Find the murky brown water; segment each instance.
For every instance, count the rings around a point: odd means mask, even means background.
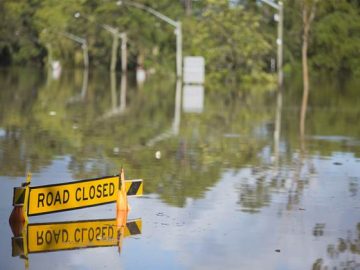
[[[134,85],[133,78],[112,78],[106,73],[90,73],[88,81],[84,81],[82,72],[64,72],[58,80],[34,70],[1,70],[0,77],[0,269],[262,269],[360,269],[360,125],[360,98],[356,82],[340,82],[318,81],[312,89],[306,123],[306,136],[301,140],[299,134],[299,113],[301,94],[295,85],[286,86],[282,97],[267,93],[261,93],[239,97],[231,95],[225,86],[217,91],[186,88],[165,77],[152,77],[142,87]],[[37,237],[35,243],[30,236],[26,248],[31,249],[26,259],[18,255],[25,251],[12,243],[13,234],[8,222],[12,207],[12,189],[23,182],[27,171],[33,172],[32,185],[51,184],[118,173],[122,165],[128,179],[143,178],[145,183],[145,197],[130,199],[131,210],[127,220],[141,220],[141,234],[135,233],[123,239],[120,254],[116,237],[106,246],[102,238],[94,242],[99,247],[47,252],[32,253],[31,248],[38,246],[50,251],[56,247],[68,248],[72,239],[57,235]],[[107,233],[111,234],[115,213],[115,204],[40,216],[30,217],[29,227],[42,223],[51,224],[52,228],[62,227],[70,235],[74,229],[106,219]],[[75,236],[72,240],[81,245],[80,238]]]

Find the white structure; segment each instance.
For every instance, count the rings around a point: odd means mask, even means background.
[[[205,80],[205,62],[204,57],[198,56],[186,56],[188,57],[184,57],[184,67],[183,80],[185,84],[203,84]]]
[[[183,90],[183,111],[187,113],[202,113],[204,109],[204,86],[202,85],[184,85]]]
[[[57,80],[60,78],[62,67],[60,61],[56,60],[51,62],[51,69],[52,79]]]

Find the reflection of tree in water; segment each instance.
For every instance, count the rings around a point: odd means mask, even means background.
[[[266,95],[257,92],[237,98],[227,89],[206,92],[205,107],[204,113],[198,115],[182,114],[179,135],[151,146],[146,146],[147,141],[171,127],[174,111],[174,81],[167,79],[148,81],[141,90],[130,89],[126,93],[128,102],[124,114],[93,122],[111,108],[111,93],[107,76],[90,75],[87,93],[78,103],[69,101],[76,93],[82,93],[82,71],[78,77],[64,73],[59,81],[54,81],[45,86],[40,77],[36,80],[33,75],[21,79],[19,75],[4,76],[0,78],[5,90],[0,92],[0,123],[5,131],[5,136],[1,137],[0,170],[1,175],[25,175],[25,170],[30,168],[34,172],[51,163],[55,157],[70,156],[69,169],[75,179],[117,173],[121,165],[125,167],[127,176],[147,179],[146,192],[159,194],[162,200],[173,205],[183,206],[187,198],[199,198],[219,180],[222,168],[241,169],[248,166],[252,167],[251,176],[242,180],[239,186],[239,203],[244,211],[256,212],[270,204],[275,195],[287,196],[287,209],[293,209],[299,205],[304,190],[313,176],[314,169],[309,156],[316,151],[326,155],[337,149],[334,145],[326,146],[312,143],[310,149],[298,147],[298,135],[290,124],[299,121],[288,116],[284,119],[282,127],[284,131],[280,145],[285,145],[280,152],[279,166],[275,166],[263,152],[270,144],[271,132],[265,128],[274,114],[274,100],[269,100]],[[341,128],[346,122],[346,116],[354,116],[353,112],[340,113],[335,124],[329,120],[333,116],[325,113],[317,114],[311,111],[311,116],[307,120],[310,127],[317,125],[328,125],[321,129],[327,131],[335,125]],[[154,162],[154,152],[161,149],[163,158]],[[56,116],[52,118],[48,113],[55,108]],[[355,193],[355,181],[349,191]],[[120,92],[117,87],[117,100]]]
[[[61,102],[70,95],[75,85],[73,74],[65,74],[61,80],[44,83],[44,77],[41,73],[31,72],[30,79],[25,71],[20,69],[18,73],[13,73],[0,77],[0,81],[7,82],[11,76],[14,76],[2,93],[5,97],[0,99],[1,107],[5,110],[0,121],[1,125],[6,131],[5,140],[1,149],[4,155],[1,159],[1,173],[8,175],[24,176],[27,171],[36,172],[41,168],[50,164],[55,156],[60,156],[69,151],[76,143],[76,132],[73,128],[73,122],[67,116]]]
[[[242,206],[242,211],[251,213],[255,213],[259,212],[261,208],[269,205],[271,201],[271,191],[270,184],[268,184],[265,177],[258,177],[255,181],[256,183],[252,185],[248,183],[242,183],[239,188],[240,193],[240,197],[238,203]]]
[[[264,150],[259,152],[262,156],[257,165],[252,167],[251,174],[247,179],[243,179],[238,188],[240,194],[238,204],[240,204],[243,211],[253,213],[259,212],[261,208],[268,206],[271,202],[273,196],[277,194],[280,195],[287,195],[286,209],[291,210],[300,204],[303,192],[306,187],[315,174],[315,169],[311,158],[307,153],[304,137],[300,135],[300,145],[297,152],[291,149],[291,145],[288,141],[280,142],[280,138],[282,106],[282,91],[277,92],[275,122],[273,153],[272,157],[267,157],[265,149],[269,150],[271,146],[267,146]],[[280,152],[280,143],[284,144],[285,150]]]
[[[320,140],[311,140],[311,145],[307,145],[309,140],[305,133],[305,119],[294,117],[295,113],[287,111],[283,112],[282,127],[282,141],[279,142],[275,141],[274,145],[282,145],[281,152],[274,146],[274,162],[270,162],[266,155],[262,154],[263,158],[256,164],[252,164],[257,167],[251,171],[251,175],[242,179],[238,187],[239,193],[239,203],[243,211],[255,213],[270,204],[276,194],[287,194],[287,203],[286,210],[298,209],[304,190],[309,184],[316,174],[314,163],[312,160],[312,155],[329,156],[340,149],[349,152],[354,152],[357,157],[360,147],[350,147],[353,140],[343,143],[336,141],[325,142]],[[306,127],[315,133],[332,135],[335,134],[349,134],[356,137],[358,133],[358,127],[351,129],[345,126],[348,120],[353,123],[357,114],[353,111],[359,111],[359,106],[350,106],[353,102],[352,97],[356,95],[351,95],[344,97],[340,97],[340,92],[335,89],[327,83],[320,86],[321,91],[315,91],[311,101],[315,104],[321,104],[321,110],[311,110],[306,120]],[[352,196],[356,196],[357,192],[357,179],[350,179],[349,187],[349,191]],[[303,127],[302,134],[299,135],[297,128],[291,127],[302,121]],[[328,107],[333,109],[334,104],[338,105],[336,110],[324,110]],[[293,101],[287,102],[290,104],[297,102],[298,96]],[[281,97],[280,100],[277,105],[281,105]],[[278,117],[278,114],[276,114],[275,121]],[[355,88],[347,89],[353,91]],[[307,106],[302,106],[305,110]],[[343,108],[341,111],[337,108]],[[301,117],[305,117],[304,113]],[[258,151],[261,153],[266,151]],[[354,108],[350,110],[347,108]]]
[[[306,154],[305,148],[301,148],[298,158],[294,158],[295,162],[290,166],[293,166],[293,171],[291,187],[288,192],[288,197],[287,210],[291,210],[299,204],[301,200],[301,197],[306,187],[315,176],[316,174],[315,168],[313,163],[311,157]]]
[[[30,167],[38,168],[40,162],[35,160],[29,164],[29,159],[31,155],[28,150],[30,146],[26,144],[26,139],[30,135],[23,132],[26,129],[31,127],[23,116],[30,113],[33,104],[37,97],[37,89],[42,86],[41,73],[34,74],[29,70],[22,70],[12,69],[10,70],[2,70],[0,73],[0,83],[1,87],[0,96],[0,150],[0,174],[12,176],[24,176],[26,171]],[[22,76],[18,76],[21,71]]]
[[[10,115],[5,115],[0,126],[14,126],[13,140],[20,136],[21,144],[24,148],[17,150],[12,165],[4,162],[3,175],[9,175],[10,165],[16,167],[15,171],[22,177],[25,173],[25,164],[35,163],[29,168],[34,172],[50,164],[57,157],[69,156],[69,167],[74,179],[84,178],[117,173],[121,166],[126,167],[126,176],[148,179],[145,189],[149,193],[157,193],[165,202],[182,207],[188,197],[199,198],[220,179],[221,167],[239,168],[246,164],[251,164],[258,160],[257,152],[262,148],[265,142],[255,139],[244,141],[242,137],[231,137],[231,133],[249,138],[255,128],[268,119],[268,109],[264,95],[252,96],[235,101],[231,99],[220,99],[216,91],[208,94],[206,101],[206,112],[198,115],[182,115],[179,135],[147,147],[146,142],[169,128],[173,120],[175,85],[172,80],[164,79],[159,84],[159,79],[149,80],[142,90],[130,89],[127,93],[128,104],[124,114],[106,118],[101,118],[111,107],[112,93],[103,81],[103,76],[97,79],[93,73],[90,77],[88,89],[81,99],[71,98],[82,92],[82,74],[80,71],[76,84],[71,76],[64,72],[59,81],[54,81],[35,89],[36,95],[31,94],[32,100],[28,102],[27,113],[20,113],[21,104],[17,105],[9,100],[1,99],[4,110],[15,104],[19,121],[13,121]],[[158,161],[154,161],[154,152],[160,149],[163,157]],[[25,102],[26,95],[20,95],[20,101]],[[252,113],[254,106],[259,109],[256,114]],[[6,141],[6,147],[12,144]],[[13,90],[10,84],[8,89]]]
[[[349,192],[351,196],[352,197],[356,197],[358,193],[359,183],[358,185],[359,179],[356,177],[350,177],[349,186]]]
[[[313,85],[314,91],[311,92],[311,98],[309,101],[309,109],[306,116],[306,129],[308,130],[306,140],[311,139],[311,144],[308,148],[309,154],[325,156],[330,156],[337,152],[350,152],[354,154],[354,157],[359,158],[360,154],[359,140],[360,136],[360,126],[356,124],[358,122],[360,95],[357,94],[359,85],[358,80],[346,80],[346,84],[339,84],[338,80],[327,78],[323,79],[319,78],[317,83]],[[298,128],[287,128],[286,132],[289,143],[294,145],[298,143]],[[297,114],[293,113],[284,114],[285,119],[284,127],[290,127],[299,121]],[[288,104],[296,104],[301,97],[295,94],[289,94],[286,99]],[[296,89],[291,89],[293,93],[297,93]]]
[[[328,245],[327,249],[328,259],[318,258],[314,263],[312,269],[314,270],[337,269],[360,269],[360,223],[358,223],[355,229],[355,232],[351,231],[348,232],[346,238],[339,238],[337,243]]]
[[[289,210],[298,209],[304,190],[314,176],[314,169],[312,164],[308,162],[306,164],[303,160],[294,158],[296,164],[283,164],[274,172],[274,168],[266,164],[257,167],[251,171],[251,175],[246,179],[242,179],[242,180],[238,187],[239,193],[239,199],[238,204],[240,204],[242,211],[253,213],[259,212],[264,207],[268,206],[271,202],[273,197],[277,195],[282,196],[286,195],[286,209]]]
[[[320,237],[324,235],[325,223],[317,223],[314,228],[313,231],[313,235],[316,237]]]
[[[159,159],[157,166],[151,167],[151,169],[144,167],[137,170],[144,178],[151,178],[153,177],[154,181],[147,181],[146,191],[151,192],[156,192],[165,202],[179,206],[183,206],[187,198],[201,198],[207,190],[213,186],[220,178],[222,167],[235,168],[240,168],[247,164],[253,164],[258,158],[257,153],[265,143],[254,139],[249,139],[253,126],[267,118],[266,112],[251,115],[249,108],[245,106],[238,106],[238,103],[231,104],[232,108],[222,109],[218,109],[224,106],[230,106],[224,104],[216,97],[209,94],[209,103],[207,103],[206,112],[200,115],[182,115],[181,127],[179,135],[166,141],[160,142],[151,148],[150,155],[153,155],[155,149],[163,149],[164,153],[164,158]],[[230,129],[236,137],[226,136]],[[153,158],[149,156],[146,160]],[[237,137],[241,134],[243,137]]]

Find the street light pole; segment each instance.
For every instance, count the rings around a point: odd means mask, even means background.
[[[123,4],[140,9],[145,11],[166,22],[171,25],[175,28],[176,42],[176,74],[179,79],[182,75],[182,26],[180,21],[176,21],[155,10],[152,8],[136,2],[132,1],[128,1],[120,0],[122,1],[117,1],[117,5],[119,6]]]
[[[84,68],[87,69],[88,69],[89,63],[88,48],[86,39],[82,38],[70,33],[66,32],[63,33],[63,35],[72,40],[76,42],[81,44],[82,45],[83,53]]]
[[[101,24],[95,23],[107,31],[112,34],[113,37],[112,50],[110,68],[111,72],[115,71],[116,67],[117,60],[118,40],[120,38],[122,39],[122,43],[121,48],[122,51],[121,56],[126,58],[122,58],[122,63],[123,61],[122,68],[122,72],[126,72],[127,68],[127,44],[126,46],[127,38],[126,33],[119,33],[119,32],[118,28],[105,24]],[[75,18],[79,18],[81,16],[90,21],[88,17],[83,15],[78,12],[77,11],[74,15]]]
[[[283,16],[284,18],[283,11],[283,4],[280,0],[277,4],[271,0],[260,0],[263,2],[267,4],[278,11],[278,18],[277,39],[276,41],[277,45],[277,61],[278,81],[278,85],[282,87],[283,81]]]
[[[278,73],[278,82],[279,86],[282,86],[283,82],[283,3],[280,1],[278,5],[279,9],[278,8],[279,15],[278,30],[277,51]]]
[[[117,54],[119,43],[119,32],[117,28],[113,28],[111,34],[112,32],[113,37],[112,50],[111,58],[110,69],[111,72],[114,72],[116,68],[117,58]]]
[[[127,69],[127,34],[125,33],[121,33],[120,36],[122,41],[121,46],[121,59],[122,63],[121,64],[122,72],[125,73]]]
[[[182,74],[182,26],[181,22],[177,22],[176,29],[175,28],[176,34],[175,32],[176,36],[176,66],[177,78],[181,78]]]

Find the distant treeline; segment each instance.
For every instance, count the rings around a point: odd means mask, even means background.
[[[86,39],[89,47],[90,66],[107,68],[110,63],[111,48],[113,40],[111,34],[104,29],[105,24],[119,29],[119,32],[126,32],[128,36],[129,55],[128,68],[133,69],[139,65],[147,69],[158,70],[175,66],[175,41],[174,28],[145,11],[114,0],[68,0],[64,1],[50,0],[1,0],[0,5],[0,66],[21,65],[45,66],[51,60],[59,60],[63,66],[74,67],[82,67],[82,57],[81,45],[63,35],[67,33]],[[181,21],[183,25],[183,41],[184,55],[203,55],[206,59],[207,71],[213,78],[228,79],[237,82],[271,81],[272,62],[276,59],[276,32],[277,22],[273,19],[277,11],[259,0],[156,0],[138,0],[137,2],[154,9],[175,20]],[[309,59],[312,69],[335,73],[360,74],[360,3],[355,0],[317,0],[316,15],[310,31],[309,52]],[[297,66],[301,59],[301,49],[303,25],[302,18],[303,5],[314,0],[284,0],[284,51],[285,71]],[[121,57],[118,53],[118,69],[120,69]],[[80,16],[74,16],[77,11]]]

